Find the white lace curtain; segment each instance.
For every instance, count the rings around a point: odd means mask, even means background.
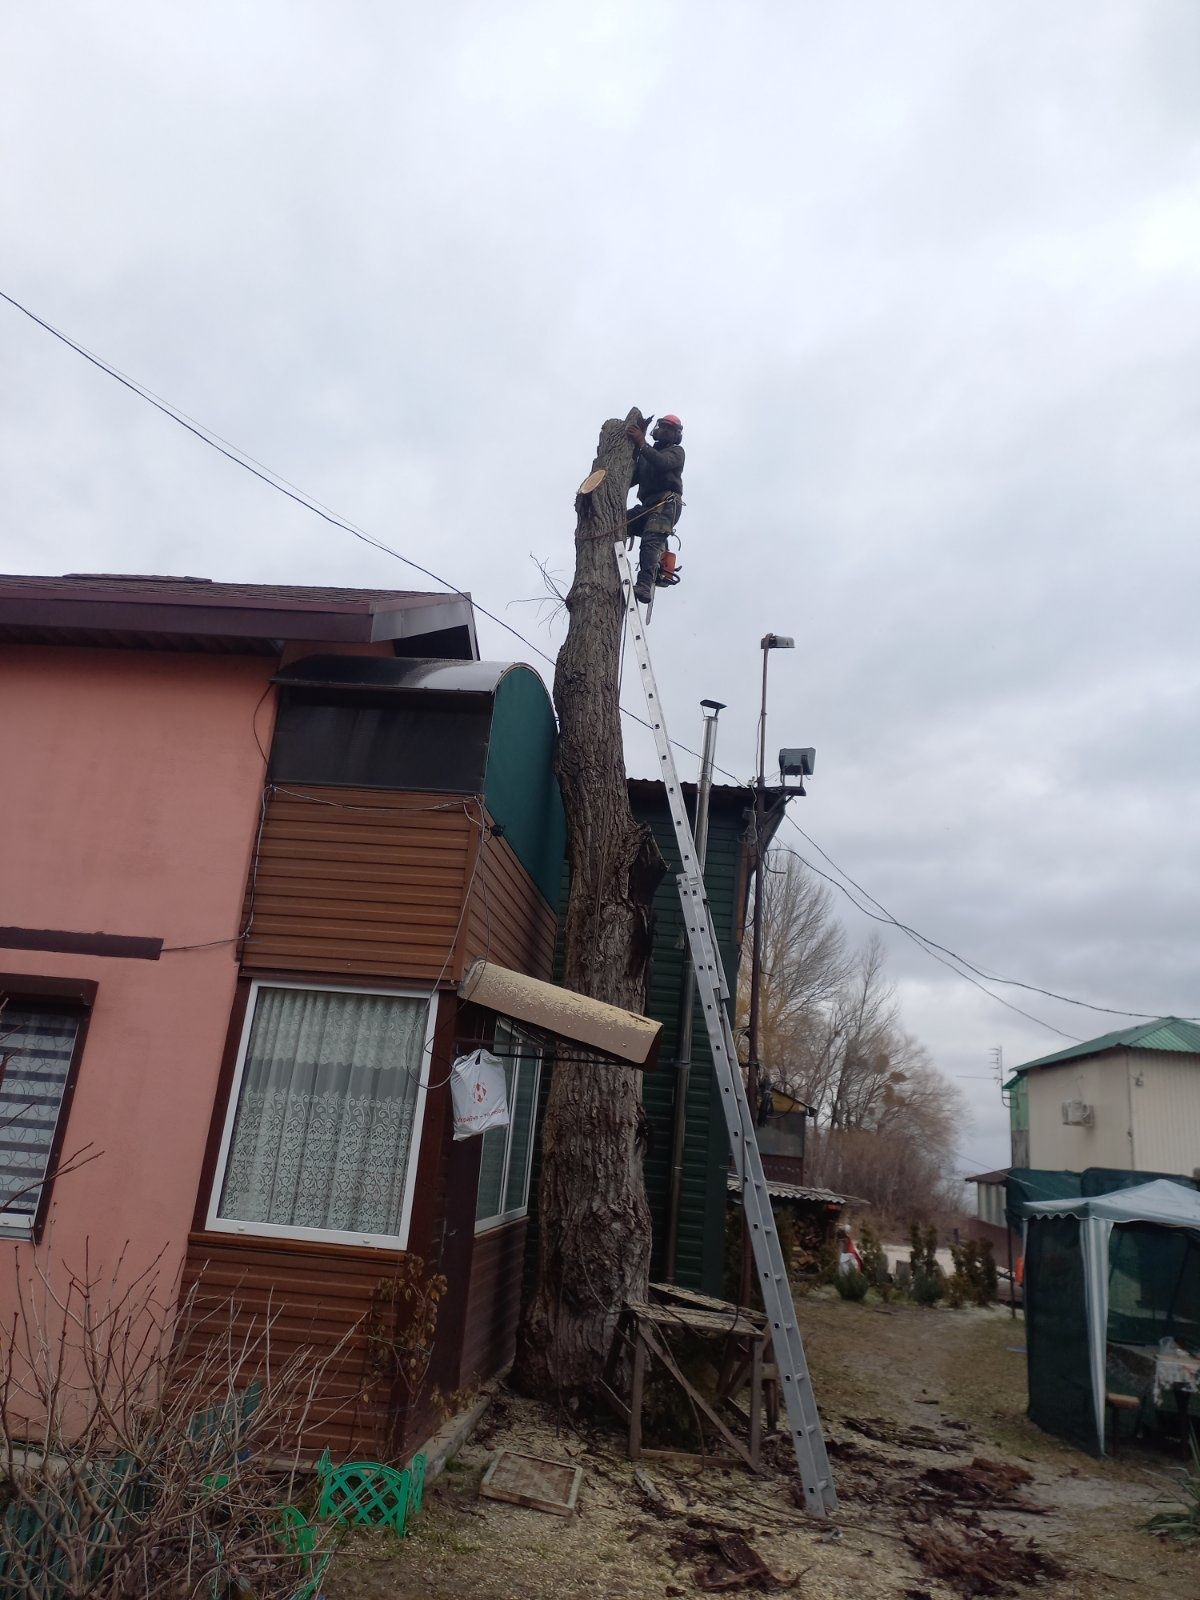
[[[412,1135],[428,1008],[422,999],[262,987],[258,992],[218,1214],[223,1220],[390,1236],[400,1234],[408,1161],[416,1158]]]

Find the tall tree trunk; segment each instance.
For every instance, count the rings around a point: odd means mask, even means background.
[[[577,496],[576,573],[566,603],[571,620],[555,669],[554,698],[560,725],[556,764],[566,815],[570,888],[565,928],[565,985],[579,993],[643,1013],[651,938],[651,903],[665,866],[648,828],[635,823],[628,799],[619,711],[619,668],[623,610],[612,544],[623,535],[634,453],[625,425],[644,420],[636,409],[627,418],[604,423],[593,470],[604,469],[604,480],[590,493]],[[594,1392],[609,1352],[618,1315],[627,1299],[645,1297],[652,1231],[641,1163],[641,1073],[609,1062],[566,1062],[554,1066],[542,1134],[539,1279],[520,1334],[517,1378],[531,1393],[576,1395]]]

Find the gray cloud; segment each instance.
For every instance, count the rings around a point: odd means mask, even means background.
[[[190,13],[129,1],[103,10],[70,2],[26,11],[10,32],[0,100],[8,290],[352,519],[461,584],[552,654],[561,632],[513,600],[541,592],[531,553],[569,570],[572,497],[604,417],[637,405],[684,416],[689,455],[681,589],[663,598],[653,629],[672,732],[694,743],[701,694],[728,700],[720,760],[740,775],[752,767],[761,632],[794,632],[800,648],[773,661],[770,741],[818,744],[818,776],[798,815],[815,837],[897,914],[983,965],[1110,1004],[1198,1012],[1195,605],[1200,273],[1200,15],[1190,3],[924,6],[492,5],[212,5]],[[254,483],[8,311],[0,319],[5,568],[180,571],[251,580],[407,584],[411,575]],[[1002,1042],[1009,1064],[1053,1046],[1054,1036],[998,1007],[889,934],[908,1025],[962,1081],[977,1111],[964,1153],[988,1166],[1004,1158],[1003,1112],[985,1081],[988,1047]],[[1016,993],[1014,1002],[1074,1034],[1104,1031],[1106,1019]],[[506,656],[521,647],[485,620],[484,650]],[[632,730],[630,767],[653,771],[645,737]]]

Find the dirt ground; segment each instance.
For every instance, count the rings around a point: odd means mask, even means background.
[[[576,1433],[541,1407],[502,1394],[480,1430],[430,1492],[408,1539],[359,1533],[345,1544],[326,1576],[327,1600],[561,1600],[597,1596],[620,1600],[771,1589],[769,1580],[738,1581],[739,1532],[781,1585],[775,1591],[820,1600],[896,1597],[917,1600],[1034,1591],[1050,1600],[1200,1596],[1200,1555],[1139,1530],[1180,1462],[1165,1454],[1128,1446],[1117,1461],[1099,1462],[1043,1434],[1025,1419],[1024,1326],[1005,1312],[856,1304],[819,1290],[800,1301],[800,1315],[842,1505],[832,1520],[809,1518],[792,1500],[793,1477],[779,1469],[757,1479],[746,1471],[646,1461],[643,1469],[666,1503],[656,1503],[639,1487],[616,1432]],[[479,1480],[497,1449],[506,1447],[577,1463],[584,1468],[577,1516],[570,1520],[478,1498]],[[912,1546],[948,1541],[975,1574],[938,1578]],[[1016,1567],[1015,1578],[999,1581],[997,1560]],[[788,1459],[783,1439],[771,1453],[781,1465]]]

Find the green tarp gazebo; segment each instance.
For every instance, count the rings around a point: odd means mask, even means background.
[[[1105,1194],[1057,1199],[1032,1199],[1022,1207],[1026,1221],[1025,1285],[1030,1416],[1037,1425],[1104,1453],[1107,1344],[1111,1341],[1152,1348],[1167,1335],[1193,1350],[1200,1350],[1200,1193],[1185,1184],[1162,1179]]]

